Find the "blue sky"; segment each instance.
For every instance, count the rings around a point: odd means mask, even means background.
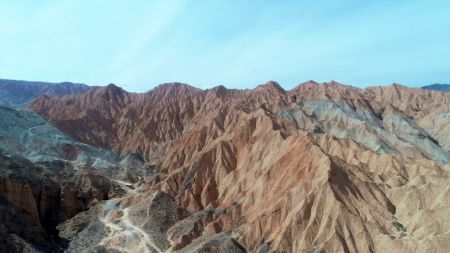
[[[363,1],[283,1],[215,1],[211,0],[182,1],[171,0],[159,1],[95,1],[64,1],[6,0],[0,2],[0,78],[48,81],[68,81],[81,82],[93,85],[103,85],[113,82],[130,91],[145,91],[161,83],[175,81],[185,82],[201,88],[213,87],[221,84],[231,88],[250,88],[269,80],[275,80],[288,89],[306,80],[326,81],[335,80],[357,86],[382,85],[394,82],[415,86],[439,82],[450,83],[450,1]]]

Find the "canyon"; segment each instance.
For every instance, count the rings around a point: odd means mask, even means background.
[[[450,93],[409,87],[397,84],[364,88],[358,88],[333,81],[325,83],[308,81],[286,91],[277,82],[270,81],[253,89],[239,90],[219,86],[204,90],[182,83],[165,83],[145,93],[131,93],[113,84],[55,96],[39,95],[24,108],[0,107],[0,206],[1,210],[0,247],[6,252],[354,252],[444,252],[450,248],[450,221],[447,217],[450,210]]]

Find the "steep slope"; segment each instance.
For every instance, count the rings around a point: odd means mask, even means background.
[[[59,237],[56,227],[61,222],[69,219],[78,213],[89,209],[94,206],[100,201],[124,194],[125,183],[119,179],[124,179],[135,182],[145,175],[146,168],[139,156],[135,154],[131,154],[122,160],[115,154],[110,151],[92,147],[74,140],[57,129],[33,112],[27,109],[0,107],[0,242],[0,252],[62,252],[67,246],[67,240]],[[78,231],[76,225],[70,231]]]
[[[223,118],[231,110],[248,112],[261,107],[288,118],[295,127],[309,131],[324,131],[341,138],[351,138],[377,152],[394,153],[402,153],[410,157],[427,157],[444,162],[450,161],[450,154],[437,143],[436,139],[444,134],[431,129],[422,118],[431,115],[436,111],[446,111],[442,107],[448,104],[450,96],[436,92],[409,88],[396,84],[384,87],[374,87],[363,90],[333,82],[321,84],[311,81],[300,85],[287,93],[275,81],[259,86],[254,90],[228,90],[222,87],[203,91],[184,84],[168,84],[162,85],[145,94],[132,94],[114,86],[96,89],[84,94],[70,96],[54,99],[41,98],[31,104],[30,108],[50,121],[67,134],[82,142],[97,146],[111,148],[123,155],[133,152],[137,152],[148,158],[155,146],[176,138],[181,134],[190,131],[191,126],[201,124],[203,119],[214,120],[219,131],[223,132]]]
[[[31,163],[24,160],[10,158],[0,155],[0,205],[1,213],[0,222],[1,226],[0,233],[0,247],[3,251],[18,252],[21,247],[34,249],[36,247],[44,249],[50,252],[56,252],[58,248],[62,246],[63,242],[56,239],[51,241],[51,235],[55,235],[55,230],[52,230],[56,225],[58,221],[58,216],[63,215],[58,207],[59,187],[53,182],[39,175],[36,168]]]
[[[0,154],[0,251],[5,252],[63,252],[67,245],[67,240],[59,236],[56,227],[61,222],[69,219],[78,213],[87,210],[100,201],[122,194],[121,186],[100,171],[88,166],[82,167],[75,167],[71,164],[63,161],[55,161],[43,163],[35,163],[18,156],[5,156]],[[77,227],[73,226],[72,230],[77,231]]]
[[[393,249],[401,252],[438,251],[448,248],[450,225],[445,217],[449,209],[448,192],[450,158],[446,136],[449,117],[444,116],[450,96],[444,93],[410,88],[399,85],[361,89],[333,82],[321,84],[309,81],[287,92],[273,81],[251,90],[229,90],[222,86],[207,90],[200,90],[184,84],[164,84],[145,94],[131,94],[113,86],[91,90],[87,93],[52,99],[42,98],[32,103],[30,108],[54,124],[62,131],[79,141],[102,147],[109,147],[121,154],[138,153],[151,169],[144,183],[135,185],[126,196],[100,204],[98,217],[71,239],[69,250],[82,250],[87,233],[98,239],[89,244],[92,249],[99,247],[122,251],[147,250],[151,252],[212,252],[216,249],[225,252],[364,252],[383,252]],[[103,226],[109,229],[93,232],[93,228]],[[84,214],[79,214],[75,220],[84,218]]]
[[[26,104],[32,101],[36,98],[40,96],[46,96],[51,98],[65,95],[69,94],[80,93],[90,90],[88,89],[92,88],[84,84],[66,82],[58,83],[34,82],[26,81],[12,80],[0,79],[0,105],[18,106]]]
[[[130,152],[140,152],[149,148],[149,144],[173,138],[183,131],[184,120],[190,120],[204,98],[204,93],[200,94],[198,89],[184,84],[174,83],[162,85],[145,94],[137,94],[129,93],[112,84],[104,88],[97,88],[83,94],[66,96],[54,99],[42,97],[33,102],[30,107],[43,117],[51,121],[54,125],[79,141],[101,147],[112,148],[125,156]]]
[[[83,143],[77,142],[60,131],[35,113],[27,109],[16,109],[0,106],[0,150],[3,155],[18,155],[26,158],[34,162],[45,162],[59,160],[64,160],[73,162],[79,164],[88,164],[103,168],[114,166],[120,161],[116,155],[106,150],[91,147]]]
[[[368,88],[367,90],[372,93],[372,98],[383,104],[389,103],[399,110],[403,112],[408,116],[417,120],[423,117],[440,106],[448,104],[450,100],[450,94],[441,93],[436,91],[419,89],[412,88],[393,83],[392,85],[384,87],[376,87]]]
[[[36,112],[52,122],[58,128],[71,133],[71,136],[80,141],[105,148],[114,147],[117,143],[115,136],[117,136],[117,130],[115,127],[116,121],[125,107],[130,104],[134,95],[126,92],[122,89],[112,84],[105,87],[93,89],[85,93],[74,95],[70,95],[58,98],[52,100],[44,96],[40,97],[31,104]]]

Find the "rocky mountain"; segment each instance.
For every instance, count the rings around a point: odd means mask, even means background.
[[[444,92],[450,92],[450,85],[448,84],[433,84],[431,85],[423,86],[422,89],[434,90]]]
[[[62,252],[67,246],[67,241],[59,236],[56,226],[60,223],[83,211],[91,210],[100,201],[124,194],[123,183],[120,179],[134,182],[141,176],[146,175],[146,169],[138,154],[132,154],[122,159],[110,151],[93,147],[76,141],[61,132],[39,116],[28,109],[4,107],[0,106],[0,240],[0,252]]]
[[[67,82],[58,83],[36,82],[13,80],[0,79],[0,105],[7,106],[18,106],[27,104],[32,101],[36,98],[40,96],[46,96],[51,98],[65,95],[69,94],[80,93],[84,92],[92,88],[84,84],[75,83]]]
[[[94,212],[98,202],[124,194],[121,185],[121,181],[110,178],[103,171],[91,166],[76,166],[63,160],[41,163],[34,163],[20,156],[7,156],[0,154],[0,252],[61,252],[68,247],[68,241],[59,235],[59,231],[56,228],[58,224],[71,218],[81,212]],[[71,229],[76,231],[76,225]]]
[[[130,93],[114,85],[56,98],[41,97],[30,104],[29,108],[47,120],[62,132],[78,142],[117,152],[129,167],[146,165],[146,173],[129,183],[120,181],[123,195],[100,202],[88,211],[82,212],[58,225],[59,237],[67,239],[67,251],[158,252],[440,252],[450,248],[450,223],[447,218],[449,210],[450,156],[450,94],[430,90],[409,88],[398,84],[360,89],[335,82],[319,83],[309,81],[287,91],[275,82],[269,82],[250,90],[231,90],[221,86],[206,90],[179,83],[163,84],[146,93]],[[142,169],[132,170],[138,174]]]
[[[120,162],[119,158],[112,152],[92,147],[83,143],[78,142],[63,133],[35,113],[27,109],[4,107],[0,106],[0,150],[2,154],[8,156],[17,155],[28,159],[33,162],[49,162],[57,160],[62,160],[84,165],[87,164],[100,168],[112,167]]]

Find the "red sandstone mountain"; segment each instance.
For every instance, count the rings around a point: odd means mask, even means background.
[[[131,218],[153,244],[144,246],[139,241],[132,247],[147,247],[157,251],[202,252],[214,251],[233,252],[382,252],[390,251],[409,252],[440,251],[450,248],[448,212],[450,208],[449,182],[450,140],[448,136],[450,94],[410,88],[399,85],[361,89],[333,82],[321,84],[309,81],[287,92],[273,81],[251,90],[229,90],[222,86],[207,90],[201,90],[185,84],[164,84],[144,94],[129,93],[114,85],[52,99],[40,98],[31,104],[30,108],[78,141],[101,147],[109,147],[120,154],[139,153],[156,169],[154,176],[148,177],[140,189],[114,204],[118,209],[109,219],[123,225]],[[126,250],[123,232],[117,232],[98,242],[106,247]],[[71,247],[77,248],[79,237],[72,240]],[[155,214],[165,214],[163,219]]]

